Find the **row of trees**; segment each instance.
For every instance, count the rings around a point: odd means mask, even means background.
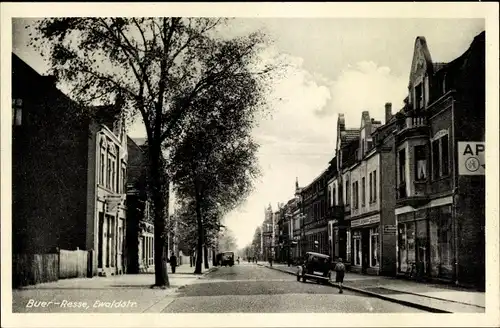
[[[169,184],[172,180],[181,200],[181,215],[197,237],[196,248],[199,255],[220,225],[221,218],[240,203],[252,189],[252,182],[258,175],[256,152],[258,147],[251,135],[258,111],[265,108],[266,91],[276,66],[259,64],[259,53],[266,45],[265,35],[259,32],[240,37],[226,38],[219,33],[228,20],[213,18],[182,18],[178,17],[128,18],[81,17],[77,18],[52,18],[35,21],[32,45],[48,56],[51,72],[61,84],[72,90],[68,95],[83,105],[112,103],[119,99],[123,110],[130,118],[140,114],[147,134],[149,175],[148,188],[153,201],[155,233],[155,286],[165,287],[169,285],[165,267],[166,219],[168,212]],[[195,272],[201,272],[201,256],[197,256]]]

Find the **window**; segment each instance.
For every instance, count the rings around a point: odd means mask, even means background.
[[[374,228],[370,229],[370,267],[374,267],[378,266],[379,252],[379,229],[377,228]]]
[[[333,205],[332,196],[332,188],[330,185],[328,188],[328,201],[330,206]]]
[[[373,172],[373,202],[375,203],[377,200],[377,172],[375,169]]]
[[[415,103],[417,107],[415,108],[419,109],[424,107],[424,98],[423,83],[421,83],[415,87]]]
[[[440,161],[439,156],[439,140],[436,140],[432,142],[432,165],[433,165],[432,169],[433,173],[433,177],[434,179],[438,179],[440,175],[440,170],[439,165]]]
[[[117,161],[113,160],[111,162],[112,167],[111,172],[111,190],[116,191],[117,189],[117,184],[116,186],[117,178],[116,162]]]
[[[122,166],[122,180],[121,178],[122,184],[122,188],[121,192],[124,193],[126,193],[127,182],[126,171],[126,167],[124,166]]]
[[[350,186],[349,182],[349,178],[347,177],[346,176],[345,190],[346,190],[345,194],[346,198],[345,199],[346,205],[349,205],[350,203],[350,193],[349,186]]]
[[[446,135],[441,138],[441,155],[442,165],[441,169],[442,171],[442,175],[444,176],[449,174],[449,151],[448,153],[449,144],[448,135]]]
[[[398,170],[399,175],[398,176],[399,180],[399,184],[401,185],[405,183],[405,177],[406,169],[405,171],[406,165],[406,148],[405,150],[404,148],[400,150],[398,154],[399,163]]]
[[[361,201],[362,207],[365,207],[366,199],[366,188],[365,177],[363,177],[362,180],[362,187],[361,185],[362,193],[362,197]]]
[[[426,152],[425,145],[419,145],[414,147],[415,159],[415,180],[417,181],[421,181],[426,179]]]
[[[19,126],[22,125],[22,119],[23,103],[22,99],[14,99],[12,100],[13,114],[13,122],[15,126]]]
[[[335,184],[332,189],[332,205],[335,206],[336,206],[336,189]]]
[[[371,204],[373,201],[373,197],[372,192],[373,190],[372,187],[373,189],[372,185],[373,187],[372,181],[373,183],[372,178],[372,173],[369,173],[369,203]]]
[[[433,179],[437,179],[441,177],[445,176],[449,174],[449,139],[448,135],[444,135],[444,136],[432,142],[432,165]]]
[[[107,170],[106,183],[106,187],[109,188],[110,188],[111,178],[111,167],[112,169],[111,161],[111,157],[110,159],[108,155],[107,166]]]
[[[102,149],[101,148],[100,161],[100,169],[99,184],[103,185],[104,184],[105,176],[105,155]]]
[[[352,204],[354,209],[358,208],[357,207],[357,203],[356,190],[356,182],[355,182],[352,184],[353,188],[353,196],[352,194],[353,199]]]
[[[361,265],[362,254],[361,245],[361,235],[359,231],[355,231],[353,234],[353,245],[354,261],[354,265],[359,266]]]
[[[346,239],[347,243],[346,248],[346,261],[349,262],[351,261],[351,234],[350,230],[347,230],[346,233]]]

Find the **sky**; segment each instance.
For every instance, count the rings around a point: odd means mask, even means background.
[[[225,223],[233,232],[240,248],[246,246],[252,239],[255,229],[264,219],[264,210],[270,203],[275,210],[278,202],[286,202],[294,196],[296,177],[301,187],[307,185],[326,168],[335,151],[337,118],[339,113],[345,114],[347,128],[359,128],[362,111],[368,110],[371,117],[384,122],[384,104],[391,101],[394,112],[400,108],[406,95],[414,44],[416,36],[425,36],[433,62],[449,62],[462,54],[469,46],[475,36],[485,29],[484,19],[435,19],[425,18],[413,19],[341,18],[236,18],[225,33],[236,36],[246,34],[258,29],[264,30],[274,42],[264,51],[263,56],[270,57],[278,55],[290,64],[287,74],[274,82],[272,94],[269,100],[273,115],[260,118],[253,135],[260,145],[258,157],[263,176],[256,183],[254,191],[241,206],[224,218]],[[40,73],[44,74],[48,68],[43,58],[27,45],[29,31],[23,27],[29,20],[15,19],[13,23],[13,51]],[[145,134],[141,121],[137,120],[129,129],[128,134],[134,138],[143,138]]]

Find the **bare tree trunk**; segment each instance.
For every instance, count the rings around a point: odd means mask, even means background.
[[[204,246],[204,263],[205,269],[209,269],[208,254],[208,250],[206,244]]]
[[[160,147],[150,147],[151,165],[151,181],[154,206],[154,253],[155,275],[155,282],[154,286],[161,287],[170,287],[169,282],[166,265],[166,259],[165,248],[166,240],[164,232],[166,224],[164,214],[166,206],[166,200],[164,196],[162,183],[164,182],[162,178],[160,155]]]

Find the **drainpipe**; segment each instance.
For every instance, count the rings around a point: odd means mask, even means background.
[[[452,180],[453,184],[452,205],[452,209],[451,210],[452,214],[453,226],[454,244],[455,270],[455,284],[458,285],[459,283],[458,277],[459,267],[459,263],[458,259],[459,255],[458,248],[458,231],[456,211],[456,199],[458,195],[458,187],[456,169],[456,163],[455,156],[456,158],[455,135],[455,121],[454,119],[455,99],[453,99],[451,108],[452,118],[452,127],[451,125],[453,139],[452,146],[452,157],[449,156],[449,158],[453,158],[453,176]]]

